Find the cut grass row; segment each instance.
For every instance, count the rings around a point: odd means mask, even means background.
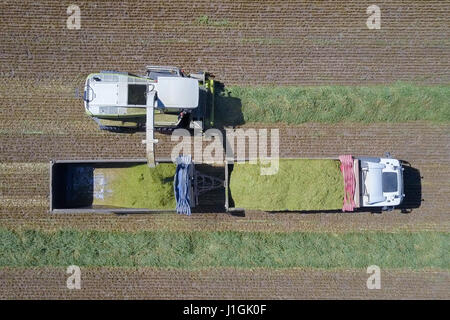
[[[381,122],[404,122],[422,120],[440,123],[450,121],[450,85],[444,85],[428,86],[400,82],[389,85],[359,86],[317,86],[313,87],[265,86],[232,86],[225,89],[217,99],[216,118],[216,123],[224,125],[235,125],[254,122],[259,123],[277,123],[298,124],[309,122],[329,123],[352,122],[372,123]]]
[[[285,233],[243,232],[181,232],[159,231],[130,233],[114,232],[62,230],[57,232],[43,232],[34,230],[18,231],[0,229],[0,267],[67,266],[73,264],[80,266],[143,267],[164,267],[188,269],[195,269],[208,267],[267,268],[290,268],[294,267],[327,269],[344,268],[364,268],[373,264],[387,268],[399,268],[416,270],[426,268],[450,269],[449,247],[450,239],[449,233],[429,232],[411,233],[407,232],[391,233],[376,232],[336,234],[328,233],[307,233],[303,232]]]

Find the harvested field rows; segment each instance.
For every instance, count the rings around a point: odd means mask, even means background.
[[[350,153],[356,155],[382,155],[389,150],[393,156],[413,163],[423,161],[440,163],[444,164],[449,161],[450,151],[450,127],[446,124],[432,124],[425,122],[412,122],[388,124],[383,123],[367,124],[317,124],[311,123],[295,126],[288,126],[281,124],[245,124],[242,129],[268,129],[270,135],[270,129],[279,129],[280,141],[280,157],[334,157],[344,153]],[[85,122],[92,123],[92,131],[76,134],[65,133],[60,135],[48,134],[27,134],[17,133],[0,135],[0,162],[42,162],[54,159],[62,159],[141,158],[145,157],[145,147],[141,142],[145,137],[145,133],[125,134],[117,134],[99,131],[95,123],[86,118]],[[171,150],[181,140],[171,141],[171,135],[156,134],[159,142],[156,146],[157,156],[170,156]],[[203,146],[209,145],[205,140]],[[249,146],[244,146],[247,151]]]
[[[252,83],[313,84],[328,83],[351,84],[388,82],[398,80],[409,80],[440,83],[449,81],[449,27],[448,4],[444,1],[377,1],[382,11],[382,26],[380,30],[368,30],[366,8],[374,3],[367,1],[288,1],[281,4],[277,1],[256,2],[243,0],[214,2],[203,0],[194,3],[179,1],[132,1],[125,3],[115,3],[103,1],[79,1],[82,21],[80,30],[67,30],[67,4],[50,1],[3,1],[0,7],[0,23],[2,34],[0,68],[4,77],[33,78],[69,78],[101,69],[118,69],[138,73],[147,63],[180,65],[194,71],[202,69],[216,74],[221,81],[244,84]],[[201,24],[197,19],[205,14],[213,23]],[[225,25],[215,26],[214,21],[224,21]]]
[[[368,275],[365,270],[330,271],[291,269],[277,269],[273,270],[261,269],[246,270],[232,269],[203,269],[192,271],[169,269],[141,268],[137,269],[107,268],[81,268],[81,290],[69,290],[66,286],[66,268],[2,268],[0,272],[0,299],[150,299],[323,299],[447,299],[450,282],[450,273],[446,271],[430,270],[419,271],[381,270],[381,290],[368,290],[366,286]]]

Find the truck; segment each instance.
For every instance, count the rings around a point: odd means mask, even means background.
[[[131,213],[176,212],[191,215],[191,208],[196,208],[199,203],[199,196],[210,197],[212,189],[223,193],[224,204],[220,198],[213,199],[217,206],[224,208],[225,212],[233,213],[244,210],[314,212],[369,210],[375,209],[390,210],[400,205],[404,197],[403,174],[402,161],[388,157],[357,157],[346,155],[328,159],[279,159],[279,172],[273,175],[262,176],[258,174],[261,163],[252,164],[249,160],[242,163],[226,160],[217,167],[223,174],[215,172],[207,174],[200,169],[202,164],[193,163],[188,155],[177,158],[175,162],[167,158],[157,159],[155,167],[147,167],[146,159],[116,160],[56,160],[50,162],[50,213],[76,213],[80,212],[101,213]]]
[[[347,211],[380,209],[385,210],[391,210],[401,204],[404,197],[403,170],[402,161],[391,158],[389,154],[385,157],[355,157],[351,155],[343,155],[336,158],[306,159],[280,159],[278,173],[265,176],[260,174],[261,163],[252,164],[248,162],[238,163],[228,162],[225,166],[225,187],[226,191],[225,208],[229,211],[250,209],[268,211],[310,211],[314,212],[343,210]],[[252,187],[245,187],[252,180]]]

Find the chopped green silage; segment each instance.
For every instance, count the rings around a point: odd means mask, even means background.
[[[174,209],[176,205],[173,187],[173,179],[176,167],[173,163],[162,163],[153,168],[149,168],[146,164],[138,165],[126,168],[119,168],[97,169],[95,170],[102,170],[104,175],[108,178],[107,190],[103,200],[94,199],[94,204],[108,206],[131,208],[164,209]]]
[[[237,208],[271,211],[297,211],[320,210],[336,210],[341,209],[343,204],[344,186],[343,178],[339,168],[340,164],[339,160],[325,159],[280,159],[278,173],[273,175],[260,175],[260,168],[263,164],[236,163],[231,174],[230,181],[231,196]]]

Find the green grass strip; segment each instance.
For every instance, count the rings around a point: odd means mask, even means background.
[[[317,86],[313,87],[273,86],[256,86],[251,87],[233,86],[229,87],[217,98],[216,121],[224,125],[236,125],[250,122],[298,124],[309,122],[329,123],[348,122],[364,123],[385,122],[402,122],[422,120],[440,123],[450,121],[450,86],[444,85],[425,86],[409,83],[400,82],[389,85],[357,86]]]
[[[391,233],[375,232],[338,234],[326,233],[305,233],[301,232],[287,233],[237,232],[181,232],[159,231],[131,233],[119,232],[85,231],[64,230],[51,233],[33,230],[25,231],[14,231],[0,228],[0,267],[65,266],[73,264],[80,266],[153,267],[167,267],[189,269],[209,267],[227,267],[250,268],[258,267],[275,268],[287,268],[298,267],[327,269],[340,268],[364,268],[373,264],[381,267],[414,269],[431,268],[450,269],[449,247],[450,239],[449,233],[429,232],[411,233],[407,232]]]

